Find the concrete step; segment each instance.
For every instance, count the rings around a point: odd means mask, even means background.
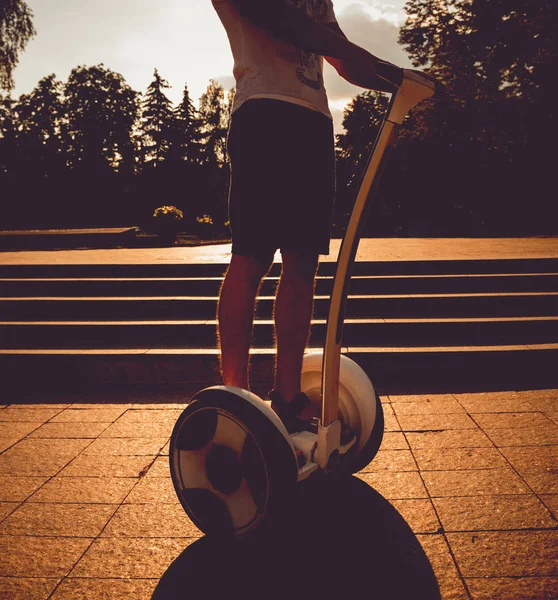
[[[81,297],[196,297],[217,297],[223,277],[195,278],[9,278],[0,279],[0,298]],[[386,276],[362,275],[352,277],[349,292],[354,295],[463,294],[484,293],[529,293],[558,292],[558,274],[533,273],[503,274],[496,273],[480,275],[440,275]],[[332,277],[319,276],[316,283],[316,295],[330,295],[333,281]],[[278,281],[278,277],[267,277],[263,283],[261,290],[263,296],[274,295]]]
[[[480,346],[472,347],[451,346],[434,348],[390,347],[345,348],[344,353],[359,363],[370,376],[379,393],[387,394],[455,391],[541,389],[558,386],[558,344],[493,347]],[[218,365],[218,352],[214,349],[198,348],[189,349],[155,348],[153,349],[119,350],[109,349],[0,351],[0,374],[3,384],[3,396],[11,401],[35,391],[91,390],[98,386],[195,384],[201,388],[219,382]],[[254,385],[272,386],[274,351],[268,347],[252,351],[251,366],[251,380]]]
[[[133,245],[139,230],[135,227],[126,227],[122,228],[108,228],[86,229],[40,230],[0,231],[0,250],[12,250],[29,249],[33,250],[48,249],[99,248],[111,248],[124,247]]]
[[[23,279],[46,279],[67,278],[71,279],[96,278],[156,278],[221,277],[229,266],[225,263],[200,263],[122,264],[0,264],[0,279],[18,278]],[[558,273],[558,258],[530,258],[528,259],[490,259],[383,261],[357,261],[352,268],[352,275],[385,276],[446,275],[513,274],[539,273],[554,274]],[[319,267],[319,276],[332,276],[336,269],[336,263],[331,261],[321,261]],[[269,276],[279,276],[281,269],[281,263],[274,263]]]
[[[31,322],[0,322],[0,347],[4,349],[49,348],[69,349],[76,348],[151,348],[155,347],[176,348],[217,348],[216,320],[180,320],[176,321],[129,321],[65,322],[53,321]],[[345,319],[343,342],[345,346],[366,346],[372,343],[376,346],[391,347],[481,346],[553,343],[558,340],[558,317],[536,317],[532,318],[464,319]],[[273,324],[272,320],[257,320],[254,325],[252,340],[253,346],[259,348],[272,347],[274,338]],[[325,342],[326,320],[313,320],[309,342],[319,346]]]
[[[190,296],[182,297],[141,297],[38,297],[0,298],[0,316],[5,321],[49,321],[156,320],[211,319],[215,318],[217,307],[217,297]],[[348,297],[346,318],[445,318],[558,316],[558,291],[530,293],[459,294],[370,295],[352,295]],[[274,300],[272,296],[260,296],[257,305],[257,315],[261,318],[271,318]],[[327,319],[330,297],[317,295],[315,299],[314,316],[319,319]]]
[[[134,383],[152,385],[193,382],[210,385],[219,381],[215,315],[218,292],[227,264],[67,265],[0,265],[0,376],[9,395],[33,387],[54,389]],[[558,370],[558,259],[476,260],[376,262],[356,262],[350,290],[344,336],[345,349],[383,388],[431,390],[444,385],[471,389],[478,385],[506,389],[554,385]],[[272,381],[273,346],[272,305],[280,267],[277,263],[262,287],[254,330],[253,381]],[[322,345],[335,263],[325,262],[320,265],[314,322],[310,343],[314,348]]]

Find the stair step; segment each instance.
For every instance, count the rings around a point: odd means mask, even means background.
[[[217,298],[228,264],[174,264],[86,265],[0,265],[0,373],[5,391],[16,395],[26,389],[82,388],[96,385],[197,383],[211,385],[219,381],[215,318]],[[377,385],[390,390],[419,389],[432,390],[436,386],[468,389],[478,385],[506,389],[558,385],[558,259],[517,259],[509,260],[480,260],[356,262],[349,291],[344,334],[344,352],[360,363]],[[253,338],[252,365],[253,381],[265,383],[273,379],[273,298],[282,266],[276,263],[261,289]],[[321,262],[316,288],[315,316],[309,347],[322,347],[335,263]]]
[[[163,346],[171,348],[216,347],[216,320],[178,320],[174,321],[82,321],[68,322],[48,321],[26,322],[0,322],[0,347],[5,348],[81,348],[109,346],[123,348],[147,348]],[[491,345],[551,343],[558,340],[558,317],[535,317],[529,318],[467,319],[346,319],[343,334],[344,345],[359,346],[367,345],[372,341],[379,346],[434,346]],[[264,319],[255,321],[252,342],[255,347],[267,347],[273,345],[274,335],[273,321]],[[325,342],[326,320],[317,319],[312,322],[310,342],[318,346]]]
[[[218,277],[225,273],[229,263],[203,263],[128,264],[47,264],[33,265],[5,264],[0,266],[0,278],[70,278],[175,277]],[[558,273],[558,258],[537,258],[519,259],[487,259],[392,261],[356,261],[352,271],[352,275],[428,275],[461,274],[467,275],[501,273]],[[320,261],[318,274],[331,276],[335,273],[336,263],[332,261]],[[269,275],[274,276],[280,275],[281,263],[274,263]]]
[[[157,297],[194,296],[213,297],[218,295],[223,277],[211,278],[131,278],[127,279],[73,278],[56,279],[40,278],[30,279],[18,278],[0,279],[0,297]],[[431,275],[406,277],[398,276],[383,277],[375,276],[354,276],[351,280],[349,292],[356,295],[441,294],[504,293],[558,292],[558,274],[552,273],[512,274],[508,275],[495,273],[482,275]],[[333,281],[332,277],[318,277],[316,287],[316,295],[330,295]],[[264,279],[261,291],[263,296],[274,295],[278,280],[277,276]]]
[[[84,297],[80,298],[66,297],[31,298],[20,297],[0,299],[0,314],[5,321],[50,321],[143,320],[175,320],[187,317],[191,319],[211,319],[215,317],[218,297],[146,297]],[[403,318],[454,317],[509,317],[558,316],[558,292],[542,292],[544,293],[436,295],[352,295],[348,298],[346,314],[348,318],[386,318],[399,317]],[[257,316],[268,318],[272,316],[274,298],[270,296],[260,296],[257,306]],[[329,310],[329,296],[316,296],[314,311],[316,318],[326,318]]]
[[[450,390],[542,389],[558,387],[558,344],[483,346],[470,347],[442,346],[434,348],[412,347],[383,347],[345,348],[344,352],[364,368],[380,393],[415,393]],[[215,349],[199,348],[186,349],[158,348],[147,350],[93,349],[75,350],[36,350],[0,351],[0,375],[6,395],[13,399],[36,390],[88,390],[97,385],[142,385],[199,384],[200,388],[218,383],[220,379],[218,371],[218,353]],[[274,349],[261,348],[252,352],[251,365],[251,382],[269,386],[273,380]]]

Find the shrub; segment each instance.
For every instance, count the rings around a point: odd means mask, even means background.
[[[171,205],[158,207],[153,213],[154,227],[156,233],[170,243],[174,242],[180,229],[180,225],[184,215],[182,211],[176,207]]]
[[[213,225],[213,221],[210,215],[206,214],[202,215],[204,216],[198,217],[196,218],[197,222],[201,225]]]
[[[154,212],[153,215],[154,218],[163,222],[170,221],[168,222],[181,221],[183,218],[183,212],[179,209],[172,205],[158,207]]]

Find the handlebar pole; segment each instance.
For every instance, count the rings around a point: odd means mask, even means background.
[[[428,98],[435,97],[443,92],[443,86],[429,75],[413,70],[403,69],[403,79],[397,90],[393,95],[376,140],[353,210],[347,230],[342,242],[335,275],[327,324],[326,340],[322,368],[322,404],[321,427],[329,427],[338,417],[339,373],[343,325],[351,273],[360,239],[364,216],[372,204],[376,195],[381,174],[386,163],[389,153],[395,142],[397,129],[413,106]]]
[[[398,94],[394,94],[376,140],[351,216],[349,224],[341,245],[335,275],[327,324],[326,339],[322,369],[322,404],[321,425],[326,428],[338,419],[339,373],[343,326],[351,272],[360,240],[366,213],[372,204],[378,188],[380,177],[389,155],[388,151],[395,143],[396,123],[388,121]]]

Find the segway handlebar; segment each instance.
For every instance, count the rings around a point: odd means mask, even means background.
[[[361,236],[361,230],[365,216],[373,202],[378,188],[378,183],[386,163],[389,152],[395,142],[397,129],[411,109],[423,100],[430,98],[442,98],[447,95],[444,86],[433,77],[417,70],[400,68],[380,61],[377,74],[394,86],[394,92],[380,128],[351,216],[339,253],[330,304],[322,369],[322,404],[321,427],[327,428],[338,419],[339,372],[343,325],[351,273]]]

